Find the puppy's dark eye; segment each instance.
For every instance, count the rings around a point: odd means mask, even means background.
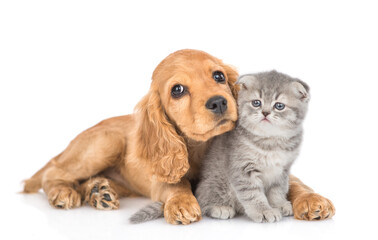
[[[171,93],[172,97],[177,98],[178,98],[184,95],[185,93],[185,87],[179,84],[175,85],[174,85],[171,90]]]
[[[252,103],[253,106],[256,107],[260,107],[261,105],[261,101],[259,100],[253,100]]]
[[[277,102],[274,106],[277,110],[283,110],[285,108],[285,104]]]
[[[213,78],[216,82],[220,83],[224,83],[225,82],[225,78],[224,74],[220,71],[217,71],[213,72]]]

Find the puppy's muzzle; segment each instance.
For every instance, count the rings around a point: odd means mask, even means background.
[[[214,113],[219,115],[224,113],[227,109],[227,101],[224,97],[220,96],[215,96],[213,97],[212,97],[207,101],[205,105],[207,109],[208,109]]]

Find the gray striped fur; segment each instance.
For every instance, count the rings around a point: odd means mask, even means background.
[[[163,204],[160,202],[154,202],[141,209],[130,217],[129,221],[133,224],[136,224],[152,220],[157,219],[163,217]]]
[[[289,187],[288,181],[290,168],[298,154],[302,138],[302,123],[306,113],[309,97],[309,87],[301,81],[275,71],[262,73],[244,75],[239,78],[238,83],[242,85],[239,94],[238,102],[239,118],[236,128],[232,131],[215,138],[207,154],[204,159],[201,174],[201,180],[195,193],[203,214],[214,218],[225,219],[231,218],[238,214],[243,214],[256,222],[272,222],[279,221],[283,216],[292,215],[292,206],[286,198]],[[285,103],[285,110],[279,111],[273,107],[276,102]],[[262,102],[261,107],[255,107],[251,104],[254,99]],[[263,121],[264,117],[263,112],[268,112],[267,118],[270,122]]]

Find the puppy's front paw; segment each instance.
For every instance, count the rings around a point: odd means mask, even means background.
[[[185,194],[177,195],[171,198],[165,203],[164,210],[164,216],[167,222],[173,224],[184,224],[184,225],[201,220],[201,212],[200,207],[197,201],[193,195]]]
[[[309,194],[304,194],[298,197],[293,203],[294,217],[299,220],[321,220],[325,219],[330,218],[335,214],[335,208],[331,201],[325,198],[318,194],[314,193],[307,193]]]
[[[50,205],[56,208],[65,209],[69,209],[73,208],[78,207],[81,205],[81,197],[79,193],[77,191],[70,187],[56,187],[52,189],[51,189],[48,194],[48,198]]]

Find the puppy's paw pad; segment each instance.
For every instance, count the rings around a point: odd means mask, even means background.
[[[105,178],[104,180],[96,181],[93,185],[91,189],[90,194],[86,201],[92,206],[96,208],[97,209],[103,210],[107,210],[118,209],[119,207],[119,201],[117,193],[110,187],[108,182]]]

